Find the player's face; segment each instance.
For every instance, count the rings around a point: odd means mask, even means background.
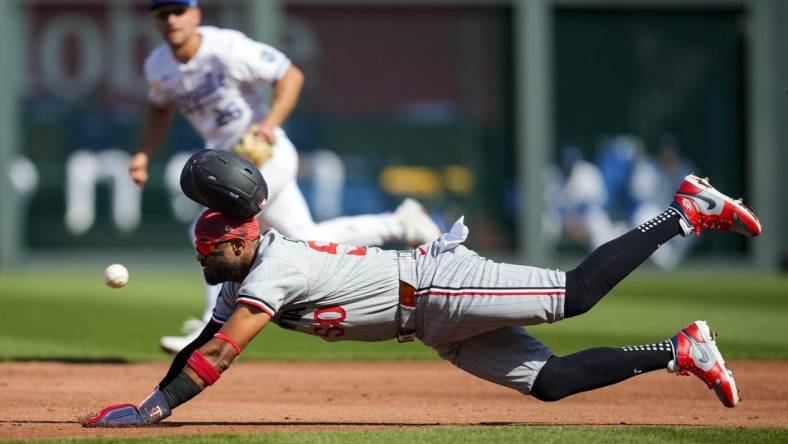
[[[197,259],[200,263],[202,267],[205,280],[207,283],[213,285],[232,280],[232,279],[242,267],[240,259],[229,240],[224,242],[214,243],[194,242],[197,249]]]
[[[196,36],[196,29],[200,22],[200,12],[198,8],[191,7],[187,7],[180,5],[165,5],[153,11],[156,27],[164,39],[172,46],[178,47],[183,45]]]

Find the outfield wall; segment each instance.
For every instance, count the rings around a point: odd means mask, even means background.
[[[202,0],[205,23],[237,28],[281,47],[306,74],[307,82],[298,108],[286,128],[303,155],[301,184],[317,218],[391,210],[406,194],[421,199],[444,225],[465,213],[474,232],[470,244],[485,253],[515,255],[535,264],[589,249],[589,228],[576,225],[574,210],[554,205],[560,193],[544,198],[551,185],[544,173],[562,170],[567,146],[576,146],[585,159],[603,166],[604,152],[633,151],[656,162],[666,133],[679,142],[681,156],[728,193],[744,196],[758,211],[766,228],[763,239],[753,243],[731,237],[705,236],[688,255],[740,257],[765,268],[775,268],[788,249],[785,230],[770,229],[788,210],[779,193],[779,172],[788,162],[785,146],[785,34],[778,26],[788,7],[779,1],[651,2],[593,1],[373,1],[357,2]],[[16,1],[3,2],[4,32],[2,73],[0,159],[3,165],[0,226],[0,257],[5,265],[37,252],[102,247],[143,250],[154,247],[188,248],[185,232],[195,209],[180,196],[173,178],[184,155],[202,145],[183,119],[177,121],[165,146],[153,160],[151,184],[139,194],[125,176],[125,166],[137,143],[146,89],[140,68],[146,52],[159,42],[143,1]],[[631,220],[631,196],[611,196],[604,205],[612,219]],[[341,175],[324,175],[341,164]]]

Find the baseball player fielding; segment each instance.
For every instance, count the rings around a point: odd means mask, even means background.
[[[394,212],[344,217],[316,223],[297,184],[298,156],[296,149],[281,126],[297,104],[305,76],[284,53],[271,46],[252,40],[239,31],[199,25],[202,17],[196,0],[152,0],[150,4],[154,23],[165,42],[150,53],[145,63],[149,105],[139,148],[129,163],[129,175],[141,187],[147,182],[149,159],[162,143],[176,109],[187,119],[205,142],[205,148],[232,151],[245,157],[257,165],[268,183],[270,198],[265,212],[259,215],[260,223],[290,237],[364,245],[381,245],[387,242],[400,242],[415,245],[435,239],[441,232],[421,205],[407,198]],[[205,308],[200,322],[186,337],[168,336],[162,338],[161,345],[166,351],[177,352],[193,340],[210,318],[219,286],[208,286],[205,295]],[[267,104],[263,93],[265,88],[273,88],[273,99]]]

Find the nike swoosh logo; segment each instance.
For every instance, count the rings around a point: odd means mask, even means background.
[[[695,194],[681,193],[677,193],[677,194],[689,197],[690,198],[699,199],[703,201],[707,204],[707,210],[711,210],[716,207],[716,202],[710,198]]]
[[[705,351],[696,340],[689,335],[685,334],[685,337],[692,342],[695,347],[701,352],[702,356],[702,357],[698,358],[698,361],[704,364],[708,363],[710,359],[708,355]]]

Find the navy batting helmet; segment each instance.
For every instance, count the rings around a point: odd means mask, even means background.
[[[206,149],[196,153],[189,158],[181,173],[180,184],[182,191],[191,199],[198,203],[222,213],[229,218],[244,219],[254,216],[262,210],[267,200],[268,194],[267,184],[259,170],[249,161],[229,151]]]

